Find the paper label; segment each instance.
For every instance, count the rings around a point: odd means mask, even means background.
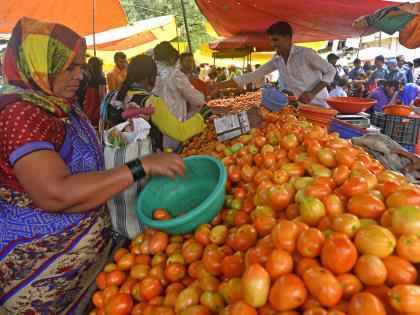
[[[239,136],[248,132],[249,132],[250,128],[248,117],[246,112],[244,111],[236,115],[227,115],[223,117],[215,119],[214,122],[218,141],[225,141]]]

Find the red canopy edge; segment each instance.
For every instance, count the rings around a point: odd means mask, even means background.
[[[285,21],[291,24],[294,31],[293,42],[307,42],[342,38],[357,37],[371,33],[375,31],[352,28],[352,24],[354,20],[363,15],[369,14],[381,8],[398,4],[393,2],[386,2],[378,0],[297,0],[267,0],[263,1],[245,0],[195,0],[202,13],[220,36],[230,37],[234,36],[233,39],[224,38],[214,42],[211,46],[220,49],[229,49],[241,47],[241,43],[256,47],[260,46],[265,49],[270,48],[265,32],[270,25],[280,20]]]

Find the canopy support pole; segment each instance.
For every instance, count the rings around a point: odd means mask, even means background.
[[[192,47],[190,35],[188,26],[187,21],[185,9],[184,0],[180,0],[181,4],[182,11],[184,23],[189,48],[189,52],[193,53]]]
[[[93,28],[93,41],[94,55],[96,58],[96,40],[95,36],[96,22],[96,0],[92,0],[93,2],[93,17],[92,15],[93,21],[92,20],[93,24],[92,26]]]

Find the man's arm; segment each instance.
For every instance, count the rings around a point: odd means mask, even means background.
[[[308,91],[303,92],[299,97],[299,101],[303,103],[307,103],[311,102],[316,95],[323,89],[333,82],[336,73],[336,69],[327,61],[321,58],[316,52],[311,49],[305,51],[304,58],[314,70],[320,71],[322,75],[321,80],[317,83],[315,87]]]
[[[260,67],[252,72],[246,73],[242,75],[238,76],[233,79],[217,83],[214,87],[210,87],[209,95],[211,95],[220,90],[230,88],[237,88],[248,84],[278,69],[277,68],[272,58]]]

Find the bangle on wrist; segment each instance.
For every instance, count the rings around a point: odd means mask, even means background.
[[[202,107],[199,113],[203,118],[204,120],[208,118],[212,115],[211,109],[207,106],[206,105]]]
[[[140,160],[141,159],[136,159],[126,163],[126,166],[129,168],[135,182],[141,179],[146,176],[143,166]]]

